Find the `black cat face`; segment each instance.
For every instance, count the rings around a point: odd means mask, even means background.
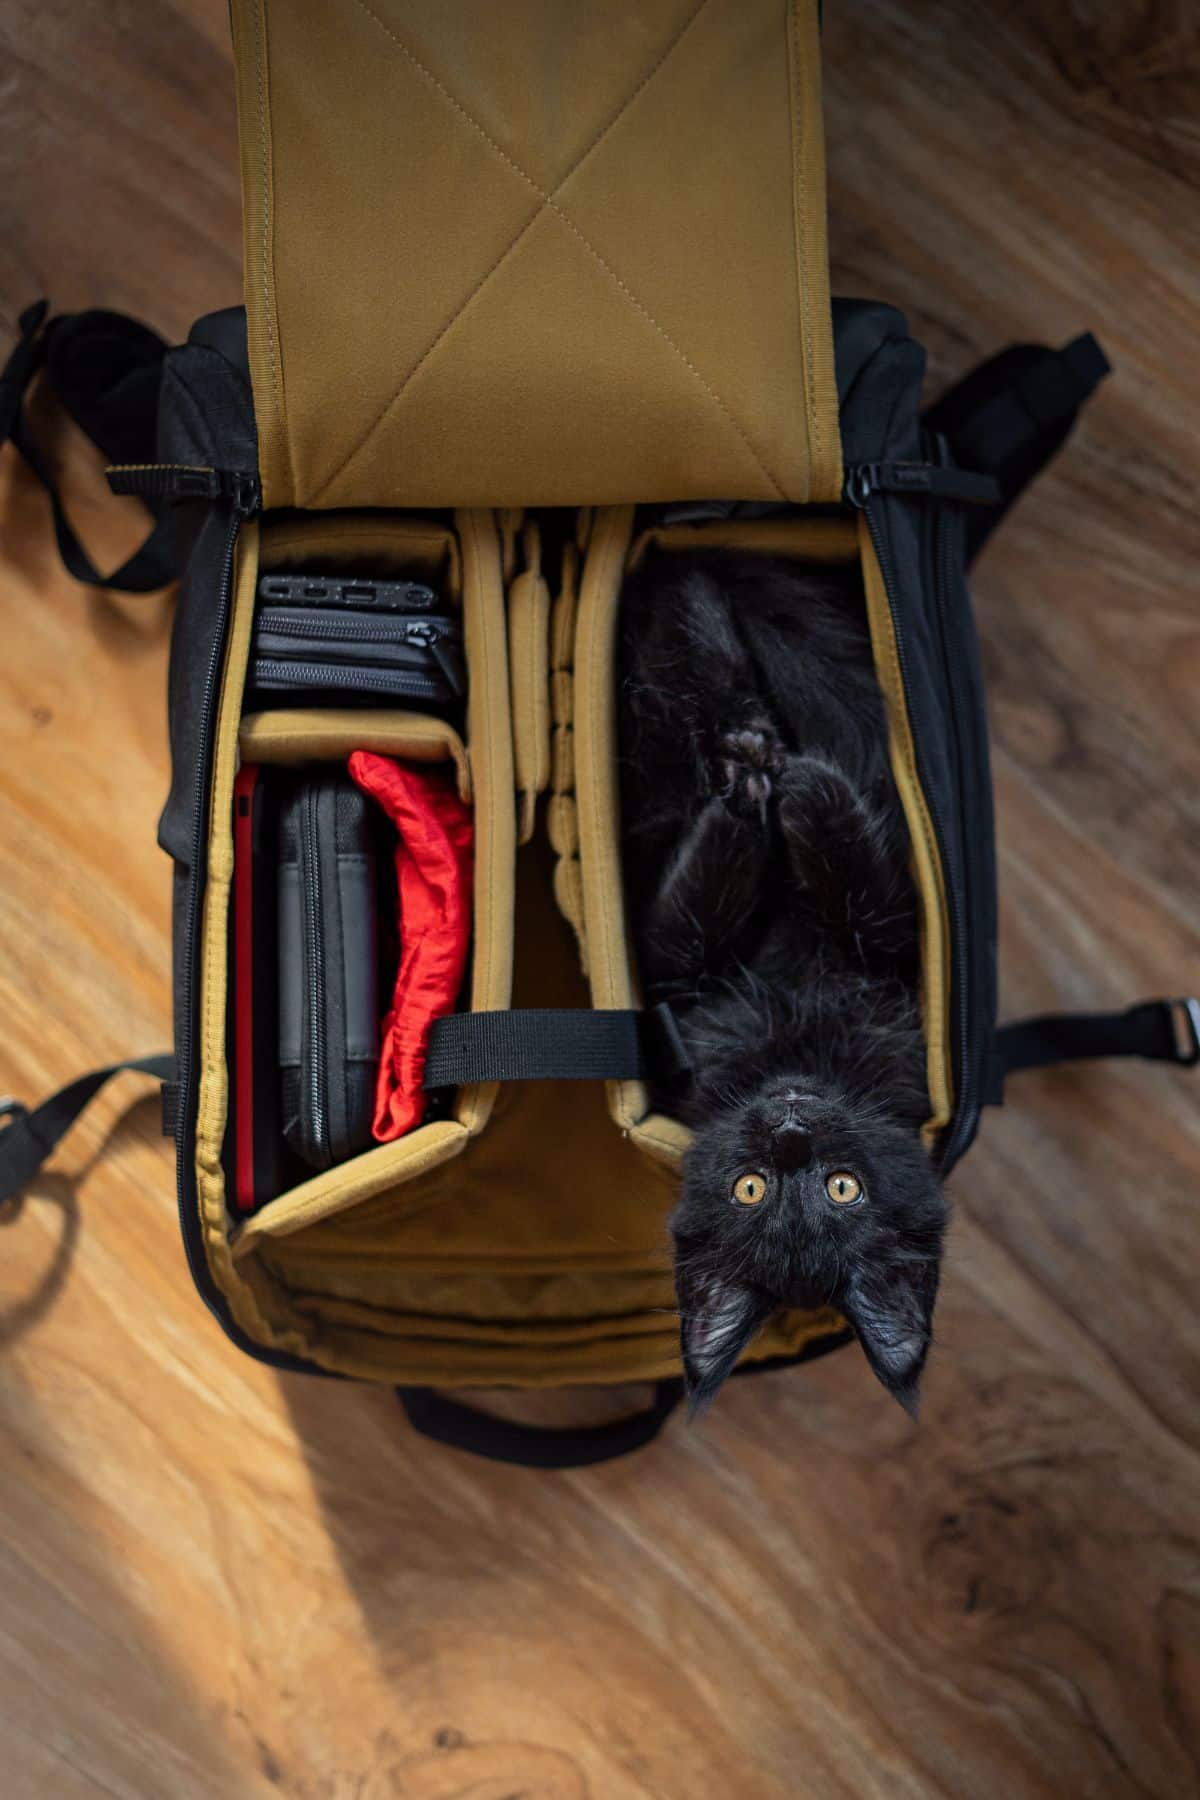
[[[694,1409],[711,1401],[745,1347],[780,1306],[834,1306],[854,1327],[874,1374],[915,1415],[920,1374],[928,1351],[947,1211],[937,1179],[913,1129],[882,1115],[878,1107],[799,1077],[767,1083],[751,1099],[727,1106],[696,1137],[685,1161],[681,1198],[671,1219],[685,1374]]]

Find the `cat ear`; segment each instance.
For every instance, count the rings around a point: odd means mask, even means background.
[[[875,1270],[852,1277],[847,1292],[840,1298],[839,1307],[856,1332],[869,1364],[879,1380],[915,1420],[918,1411],[920,1378],[932,1339],[932,1316],[938,1287],[939,1263],[934,1257],[902,1264],[884,1273]]]
[[[777,1303],[755,1289],[714,1275],[685,1281],[681,1274],[677,1274],[684,1373],[691,1412],[694,1416],[711,1402],[745,1348],[775,1309]]]

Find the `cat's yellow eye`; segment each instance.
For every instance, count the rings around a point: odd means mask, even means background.
[[[741,1176],[733,1188],[733,1199],[741,1205],[750,1206],[760,1203],[766,1196],[766,1180],[761,1174],[752,1172]]]
[[[836,1204],[851,1204],[861,1198],[863,1192],[861,1184],[853,1174],[847,1171],[835,1171],[828,1176],[825,1184],[827,1193]]]

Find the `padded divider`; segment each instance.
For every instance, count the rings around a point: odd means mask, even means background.
[[[753,519],[730,518],[692,524],[683,523],[653,527],[640,533],[631,548],[627,566],[630,571],[639,566],[651,548],[676,553],[702,549],[744,550],[767,556],[800,557],[827,563],[851,563],[858,560],[859,544],[855,520],[847,518],[792,517]]]
[[[504,1010],[511,1004],[514,954],[516,832],[511,710],[500,539],[494,514],[482,509],[463,509],[455,515],[462,553],[465,651],[468,669],[468,746],[471,752],[475,797],[475,870],[471,1010],[479,1012]],[[457,1119],[473,1134],[482,1130],[496,1101],[497,1083],[460,1090],[456,1107]]]
[[[338,760],[363,747],[406,760],[425,763],[454,762],[457,790],[464,803],[471,801],[471,778],[467,752],[459,735],[449,723],[431,715],[370,709],[296,709],[275,710],[243,717],[239,735],[241,762],[296,765],[311,761]]]
[[[549,783],[551,762],[549,672],[550,593],[541,568],[541,536],[536,521],[528,521],[522,533],[524,566],[510,578],[508,589],[509,666],[512,697],[515,772],[519,812],[518,841],[524,844],[534,835],[538,799]]]
[[[618,603],[635,520],[632,506],[598,511],[582,576],[576,636],[574,692],[575,769],[584,916],[593,1004],[597,1009],[626,1009],[639,1003],[632,954],[625,925],[620,859],[619,791],[617,761],[615,654]],[[641,1081],[608,1082],[610,1112],[621,1129],[630,1130],[648,1111],[648,1094]]]
[[[405,514],[333,513],[321,516],[271,520],[262,525],[262,566],[264,571],[298,570],[323,560],[329,569],[348,574],[362,573],[424,580],[445,598],[461,606],[463,582],[461,544],[453,529],[435,520]]]
[[[579,549],[576,544],[566,544],[563,551],[560,585],[552,610],[550,626],[550,698],[553,723],[551,741],[551,793],[547,809],[547,834],[555,855],[553,882],[556,903],[575,933],[583,974],[588,972],[587,942],[584,923],[577,808],[575,797],[574,696],[574,650],[578,608]]]

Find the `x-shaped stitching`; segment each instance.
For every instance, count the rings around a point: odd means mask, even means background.
[[[730,408],[679,345],[562,208],[556,197],[613,129],[672,54],[709,2],[699,0],[680,28],[617,109],[549,191],[523,169],[365,0],[355,0],[355,4],[390,38],[407,60],[508,167],[538,196],[538,205],[494,262],[473,287],[407,373],[392,396],[306,503],[315,506],[366,446],[465,311],[521,243],[538,219],[549,209],[563,222],[632,306],[660,336],[714,402],[781,500],[785,495],[780,483],[764,462]]]

